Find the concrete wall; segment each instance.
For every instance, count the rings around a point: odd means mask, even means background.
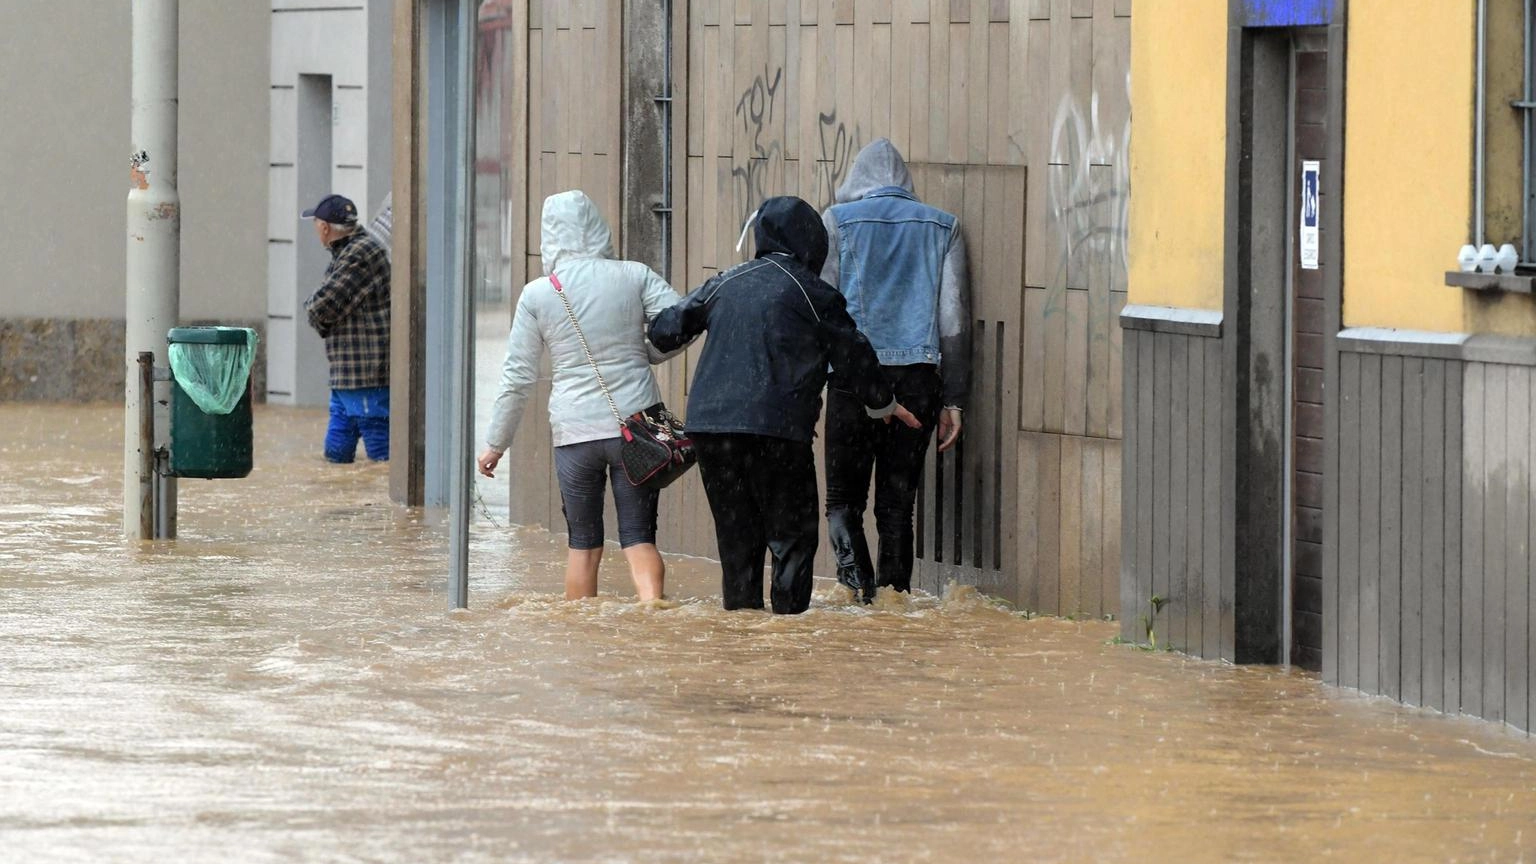
[[[122,322],[125,300],[125,224],[130,116],[131,14],[127,3],[62,0],[23,4],[8,14],[0,65],[0,101],[7,113],[0,127],[0,153],[4,153],[8,205],[0,211],[0,399],[119,399],[122,386]],[[182,206],[182,318],[258,325],[264,310],[267,113],[266,93],[268,4],[246,0],[184,0],[181,4],[179,183]]]

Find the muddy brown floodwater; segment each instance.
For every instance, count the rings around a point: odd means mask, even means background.
[[[445,613],[445,532],[420,514],[390,505],[382,465],[326,466],[318,457],[322,412],[259,407],[257,469],[246,481],[181,481],[180,539],[141,547],[120,539],[120,407],[0,406],[0,858],[10,861],[650,861],[1519,860],[1536,855],[1536,744],[1522,734],[1330,690],[1309,675],[1269,668],[1237,668],[1112,645],[1113,625],[1016,617],[967,592],[852,607],[824,580],[811,613],[793,619],[722,611],[708,562],[673,560],[668,605],[637,607],[621,570],[604,569],[604,598],[571,604],[559,600],[562,546],[540,530],[475,526],[471,612]]]

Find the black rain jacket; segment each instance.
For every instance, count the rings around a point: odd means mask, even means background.
[[[870,409],[894,409],[893,391],[882,374],[874,350],[848,314],[843,296],[819,277],[829,246],[820,215],[800,198],[786,196],[767,199],[759,210],[755,228],[756,258],[713,277],[678,304],[662,312],[649,326],[648,335],[655,347],[665,352],[679,349],[702,332],[708,333],[690,390],[686,422],[689,433],[753,434],[805,442],[812,440],[830,367],[837,388],[854,393]]]

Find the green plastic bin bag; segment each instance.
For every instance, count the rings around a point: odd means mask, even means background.
[[[257,334],[248,328],[226,327],[186,327],[172,329],[168,335],[168,355],[173,376],[170,410],[170,473],[175,476],[212,479],[248,477],[253,463],[253,425],[248,383],[257,345]]]
[[[258,337],[254,330],[247,328],[214,326],[173,328],[168,335],[168,356],[174,379],[200,409],[207,413],[220,415],[229,414],[244,395],[256,352]]]

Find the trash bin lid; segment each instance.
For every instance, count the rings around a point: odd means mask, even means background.
[[[168,332],[167,343],[231,345],[246,345],[251,331],[248,328],[217,326],[175,327]]]

